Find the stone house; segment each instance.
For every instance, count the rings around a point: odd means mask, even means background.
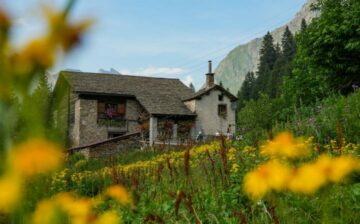
[[[207,75],[206,84],[199,92],[194,92],[178,79],[146,77],[113,74],[90,73],[70,71],[60,71],[54,90],[54,98],[56,107],[54,111],[54,123],[68,141],[68,146],[75,147],[103,141],[107,139],[131,133],[141,132],[143,137],[152,145],[156,141],[176,141],[180,139],[196,138],[196,134],[200,131],[206,136],[211,136],[217,133],[235,133],[235,105],[236,97],[219,85],[214,84],[214,75],[211,71],[211,62],[209,62],[209,71]]]

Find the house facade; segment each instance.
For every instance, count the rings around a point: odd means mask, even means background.
[[[218,85],[214,84],[214,75],[211,71],[211,62],[209,62],[209,71],[206,75],[207,79],[206,84],[202,89],[196,92],[186,86],[178,79],[159,78],[121,75],[64,71],[60,72],[54,91],[54,96],[57,106],[54,111],[54,120],[58,129],[63,132],[69,147],[76,147],[103,141],[107,139],[131,133],[141,132],[143,137],[151,145],[158,141],[176,141],[195,138],[200,131],[206,136],[211,136],[217,133],[235,133],[235,106],[236,97]]]

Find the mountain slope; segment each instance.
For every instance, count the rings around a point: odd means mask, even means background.
[[[244,80],[246,73],[250,71],[256,71],[259,59],[259,54],[262,43],[262,38],[257,38],[246,44],[240,45],[231,51],[219,64],[215,72],[216,73],[215,78],[217,83],[222,82],[225,87],[229,88],[232,93],[235,95],[240,88]],[[285,27],[288,26],[292,33],[297,32],[300,28],[303,17],[308,23],[315,17],[319,14],[310,10],[310,7],[312,3],[316,2],[316,0],[309,0],[289,23],[281,27],[276,29],[271,32],[276,43],[280,43]]]

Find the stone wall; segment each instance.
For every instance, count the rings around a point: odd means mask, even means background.
[[[98,125],[98,114],[97,110],[98,106],[98,100],[94,99],[83,98],[79,98],[76,94],[72,94],[70,98],[69,121],[70,122],[69,129],[70,147],[76,147],[107,140],[109,132],[123,132],[130,133],[139,132],[139,126],[137,120],[140,114],[143,109],[139,103],[134,99],[126,99],[126,113],[125,118],[127,122],[126,127],[124,128],[111,127],[101,126]]]
[[[97,123],[97,100],[93,100],[79,99],[80,104],[80,108],[79,115],[80,113],[79,122],[79,145],[84,145],[97,142],[106,140],[108,137],[108,132],[106,127],[104,126],[99,126]]]
[[[138,119],[140,114],[143,110],[142,106],[139,103],[139,102],[133,99],[130,99],[126,100],[126,117],[124,117],[128,120],[127,131],[129,133],[139,132],[140,130],[139,124],[138,123]]]
[[[76,119],[76,114],[77,116],[76,110],[78,110],[80,109],[76,107],[76,102],[79,100],[78,95],[70,91],[69,90],[68,99],[68,104],[66,108],[69,110],[67,111],[68,117],[66,122],[68,123],[68,130],[69,145],[72,146],[77,146],[79,143],[79,136],[77,135],[79,130],[77,129],[80,127],[76,127],[75,123]]]
[[[142,147],[142,143],[140,141],[140,133],[135,133],[127,135],[118,137],[110,139],[90,145],[87,145],[82,147],[72,148],[67,151],[69,155],[77,153],[83,154],[87,159],[91,158],[95,158],[112,156],[116,156],[121,151],[134,149],[135,150],[139,149]]]

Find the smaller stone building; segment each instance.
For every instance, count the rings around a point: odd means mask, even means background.
[[[69,147],[79,147],[131,133],[140,132],[143,138],[151,145],[157,141],[176,141],[194,138],[201,131],[206,137],[220,133],[235,133],[235,105],[236,97],[220,86],[214,84],[214,75],[211,71],[211,62],[209,62],[209,70],[205,87],[195,93],[178,79],[161,78],[134,76],[115,74],[108,74],[65,71],[60,72],[54,91],[55,106],[54,111],[54,120],[57,128],[63,132]]]

